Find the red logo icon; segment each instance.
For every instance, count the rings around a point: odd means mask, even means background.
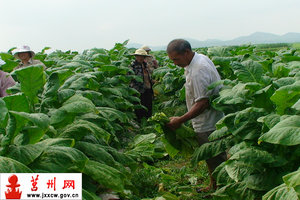
[[[8,179],[9,184],[7,185],[6,186],[11,189],[7,189],[7,192],[5,192],[6,198],[7,199],[21,199],[22,190],[21,193],[18,188],[16,191],[16,188],[20,187],[20,184],[16,183],[18,182],[18,178],[15,174],[11,175]]]

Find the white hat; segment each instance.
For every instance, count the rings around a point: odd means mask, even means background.
[[[134,54],[131,55],[137,55],[149,57],[149,56],[145,50],[143,49],[137,49]]]
[[[140,48],[143,49],[146,51],[151,51],[150,47],[146,45],[145,45]]]
[[[5,61],[3,61],[0,57],[0,66],[6,64]]]
[[[27,52],[31,53],[31,57],[34,57],[35,53],[31,50],[30,51],[30,47],[25,45],[23,46],[22,46],[14,50],[14,55],[18,60],[19,58],[18,53]]]

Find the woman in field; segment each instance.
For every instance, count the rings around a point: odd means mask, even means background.
[[[150,73],[148,68],[147,67],[147,63],[145,62],[145,58],[149,56],[146,51],[142,49],[139,49],[134,52],[135,59],[130,66],[133,71],[138,76],[144,81],[140,82],[136,80],[132,80],[131,85],[131,87],[135,89],[140,93],[140,97],[141,105],[145,106],[148,110],[142,109],[144,108],[134,110],[137,117],[138,121],[141,121],[142,118],[149,118],[152,114],[152,102],[153,96],[152,81]]]
[[[35,60],[32,58],[36,55],[35,54],[32,50],[31,51],[29,46],[23,46],[19,48],[17,48],[14,52],[14,57],[22,61],[21,62],[15,69],[19,69],[20,68],[29,66],[34,65],[41,65],[45,68],[44,69],[46,68],[44,64],[40,61],[39,60]]]

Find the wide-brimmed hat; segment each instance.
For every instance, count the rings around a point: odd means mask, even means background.
[[[13,51],[14,52],[14,56],[18,59],[19,59],[18,53],[27,52],[31,53],[31,57],[34,57],[35,53],[31,50],[29,46],[23,45],[25,46],[22,46],[18,48]]]
[[[145,45],[140,48],[143,49],[146,51],[151,51],[151,48],[149,46]]]
[[[143,49],[137,49],[134,54],[131,55],[136,55],[149,57],[149,56],[145,50]]]

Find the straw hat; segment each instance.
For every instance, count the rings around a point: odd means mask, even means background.
[[[145,50],[143,49],[137,49],[134,54],[131,55],[136,55],[149,57],[149,56]]]
[[[18,60],[19,58],[18,53],[27,52],[31,53],[31,57],[34,57],[35,53],[31,50],[29,46],[23,45],[25,46],[22,46],[14,50],[14,55]]]
[[[146,51],[151,51],[151,48],[149,46],[145,45],[140,48],[143,49]]]

